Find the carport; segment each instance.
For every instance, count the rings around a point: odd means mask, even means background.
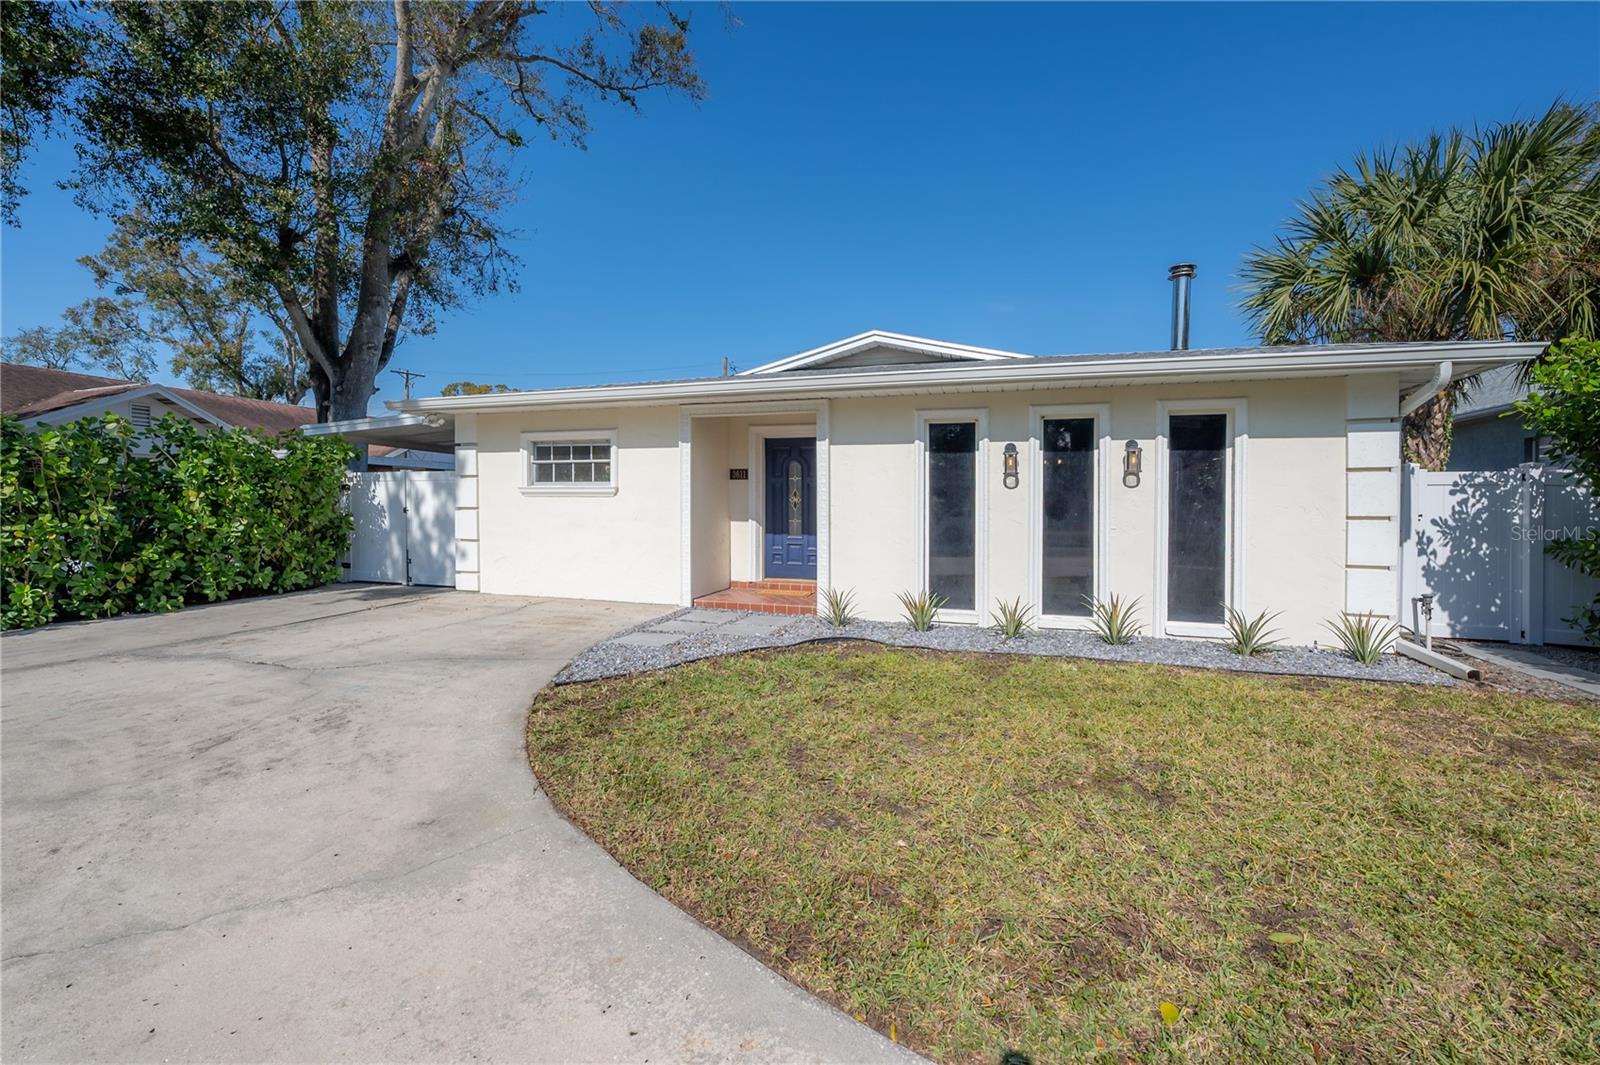
[[[454,586],[456,565],[455,509],[458,474],[453,471],[410,469],[352,472],[348,504],[355,522],[350,553],[344,564],[346,580],[415,585]],[[448,415],[399,414],[303,426],[302,432],[309,436],[340,436],[355,445],[374,445],[451,454],[454,450],[454,423]]]

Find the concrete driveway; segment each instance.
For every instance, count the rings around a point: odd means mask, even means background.
[[[912,1061],[901,1049],[793,987],[647,890],[551,809],[524,762],[522,729],[528,698],[577,650],[664,608],[353,586],[5,636],[1,643],[0,744],[4,1056],[5,1060]]]

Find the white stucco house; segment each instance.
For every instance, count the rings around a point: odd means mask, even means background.
[[[1148,632],[1197,637],[1223,635],[1223,604],[1279,612],[1282,635],[1298,644],[1328,638],[1322,622],[1344,610],[1400,617],[1401,416],[1457,377],[1535,357],[1543,346],[1523,343],[1426,343],[1163,351],[1038,357],[873,330],[725,377],[390,402],[394,414],[315,429],[393,445],[454,443],[458,474],[456,587],[477,592],[706,605],[759,604],[778,612],[812,611],[817,589],[850,589],[864,617],[899,618],[898,592],[928,589],[945,597],[944,621],[988,624],[997,600],[1022,599],[1046,626],[1084,626],[1088,597],[1139,597]]]

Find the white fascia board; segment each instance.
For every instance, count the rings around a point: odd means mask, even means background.
[[[421,414],[395,414],[397,415],[376,416],[325,423],[315,423],[302,426],[299,431],[304,435],[311,436],[338,435],[353,432],[406,428],[426,425],[426,416]]]
[[[847,356],[876,347],[883,347],[946,359],[985,361],[1032,358],[1026,354],[971,346],[877,330],[873,330],[739,372],[736,376],[742,377],[803,368]]]
[[[61,425],[105,413],[120,403],[150,398],[157,398],[174,406],[195,418],[221,428],[229,427],[228,423],[159,384],[148,385],[95,398],[35,415],[27,420],[28,424]]]
[[[1328,376],[1413,369],[1433,369],[1442,358],[1450,358],[1464,374],[1536,357],[1545,347],[1544,343],[1453,342],[1355,350],[1331,349],[1323,353],[1310,347],[1287,353],[1196,352],[1183,356],[1090,356],[1045,360],[1030,358],[1007,362],[823,373],[792,376],[781,374],[555,389],[474,396],[431,397],[386,402],[390,409],[409,413],[461,411],[491,412],[562,407],[680,404],[782,396],[824,397],[832,395],[935,391],[939,392],[1099,385],[1178,380],[1241,380]]]

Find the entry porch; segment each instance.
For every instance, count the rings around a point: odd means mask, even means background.
[[[829,565],[827,400],[797,402],[721,404],[681,408],[679,445],[683,491],[681,605],[787,615],[815,613],[818,589],[827,587]]]

